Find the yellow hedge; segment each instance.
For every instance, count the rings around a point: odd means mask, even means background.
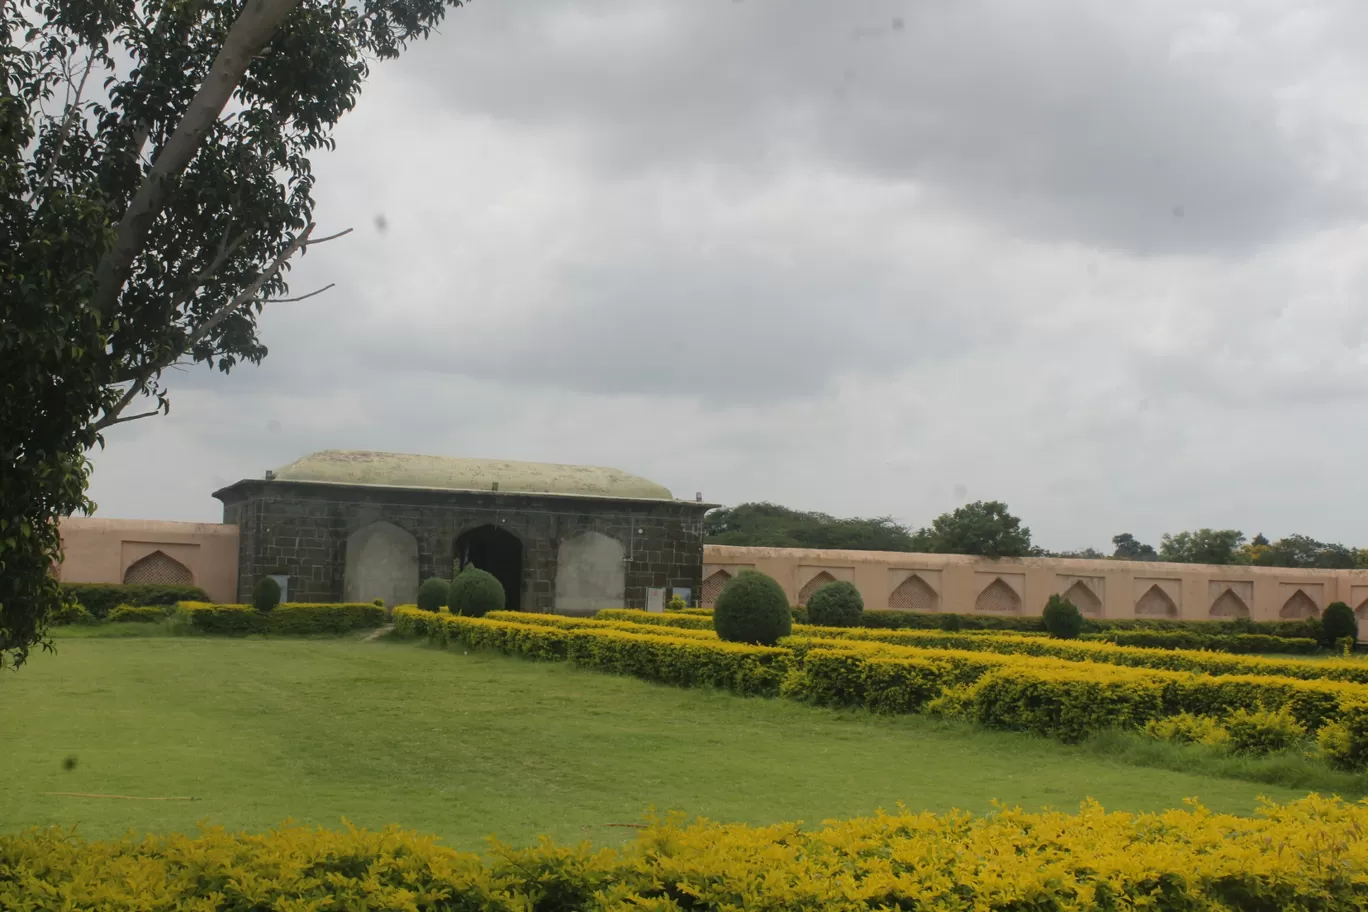
[[[543,623],[434,614],[401,607],[394,612],[397,634],[411,636],[425,636],[438,642],[459,641],[473,648],[486,648],[541,659],[564,659],[586,667],[681,686],[715,686],[750,695],[777,694],[790,654],[787,649],[724,642],[692,636],[670,636],[656,632],[640,633],[587,621],[581,626],[561,627]]]
[[[616,629],[648,635],[683,637],[708,640],[717,640],[715,632],[710,628],[706,630],[658,625],[640,624],[633,621],[618,621],[519,611],[498,611],[484,615],[489,619],[556,627],[562,629]]]
[[[712,614],[701,615],[678,612],[657,613],[634,609],[603,609],[596,612],[595,619],[607,621],[623,621],[641,624],[703,630],[714,630]]]
[[[1091,802],[1074,814],[1004,810],[984,816],[898,812],[811,827],[790,823],[762,826],[653,820],[634,843],[614,851],[544,844],[526,850],[497,846],[486,859],[440,846],[434,839],[394,829],[377,832],[287,827],[252,836],[210,829],[200,833],[90,842],[56,829],[0,836],[0,908],[36,912],[98,908],[107,912],[169,912],[173,910],[323,910],[528,912],[532,910],[795,910],[829,912],[896,909],[953,912],[1086,912],[1094,910],[1225,910],[1348,910],[1368,907],[1368,806],[1314,796],[1285,806],[1268,805],[1254,818],[1216,814],[1200,807],[1141,815],[1107,812]]]
[[[1265,675],[1313,680],[1320,679],[1368,684],[1368,663],[1357,660],[1324,660],[1312,661],[1278,660],[1203,651],[1133,647],[1093,641],[1069,641],[995,633],[952,633],[922,630],[880,630],[860,628],[828,628],[795,624],[793,635],[881,642],[924,649],[977,650],[1125,666],[1224,675]]]

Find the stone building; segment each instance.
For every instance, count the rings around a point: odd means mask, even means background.
[[[277,577],[287,600],[303,602],[366,601],[379,597],[391,605],[414,602],[421,579],[451,576],[454,568],[470,564],[493,573],[504,585],[509,609],[584,615],[606,606],[647,607],[648,594],[667,598],[675,590],[693,604],[700,590],[703,564],[702,521],[709,503],[676,500],[666,488],[637,476],[606,468],[349,451],[328,451],[311,454],[260,479],[240,481],[213,494],[224,503],[224,523],[238,528],[237,598],[245,601],[259,578]]]

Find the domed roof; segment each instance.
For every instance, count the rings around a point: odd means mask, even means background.
[[[613,468],[376,452],[328,450],[311,454],[277,470],[273,476],[278,480],[356,485],[374,485],[469,491],[492,491],[496,483],[499,492],[534,493],[659,500],[673,500],[671,492],[659,484]]]

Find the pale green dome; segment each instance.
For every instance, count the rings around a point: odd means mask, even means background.
[[[276,480],[356,485],[369,485],[469,491],[492,491],[496,483],[499,492],[530,493],[660,500],[673,500],[670,490],[649,480],[612,468],[527,462],[359,451],[328,450],[311,454],[277,470],[273,475]]]

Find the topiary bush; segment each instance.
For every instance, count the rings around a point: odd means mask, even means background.
[[[844,581],[833,581],[822,586],[812,595],[807,604],[808,623],[819,626],[834,627],[855,627],[861,625],[864,609],[863,599],[858,590],[852,583]]]
[[[252,605],[258,612],[269,613],[280,604],[281,592],[279,584],[270,577],[264,577],[254,586],[252,594]]]
[[[1043,621],[1046,629],[1052,638],[1065,639],[1076,639],[1082,631],[1084,620],[1080,611],[1069,599],[1060,595],[1052,595],[1043,610]]]
[[[787,597],[779,583],[767,575],[754,570],[743,570],[727,582],[717,597],[713,614],[714,628],[719,638],[725,641],[774,646],[780,638],[788,635],[792,631],[793,618]]]
[[[472,566],[467,566],[450,584],[448,603],[452,614],[470,617],[481,617],[492,611],[500,611],[504,609],[506,599],[503,586],[495,576]]]
[[[1333,645],[1340,637],[1351,637],[1357,640],[1358,628],[1357,620],[1352,609],[1345,602],[1337,601],[1327,606],[1322,616],[1322,641],[1328,645]]]
[[[420,610],[435,612],[449,603],[449,592],[451,584],[445,580],[435,577],[425,580],[419,587],[416,604]]]
[[[681,611],[689,607],[682,597],[677,595],[672,597],[666,605],[666,610],[671,611]]]

